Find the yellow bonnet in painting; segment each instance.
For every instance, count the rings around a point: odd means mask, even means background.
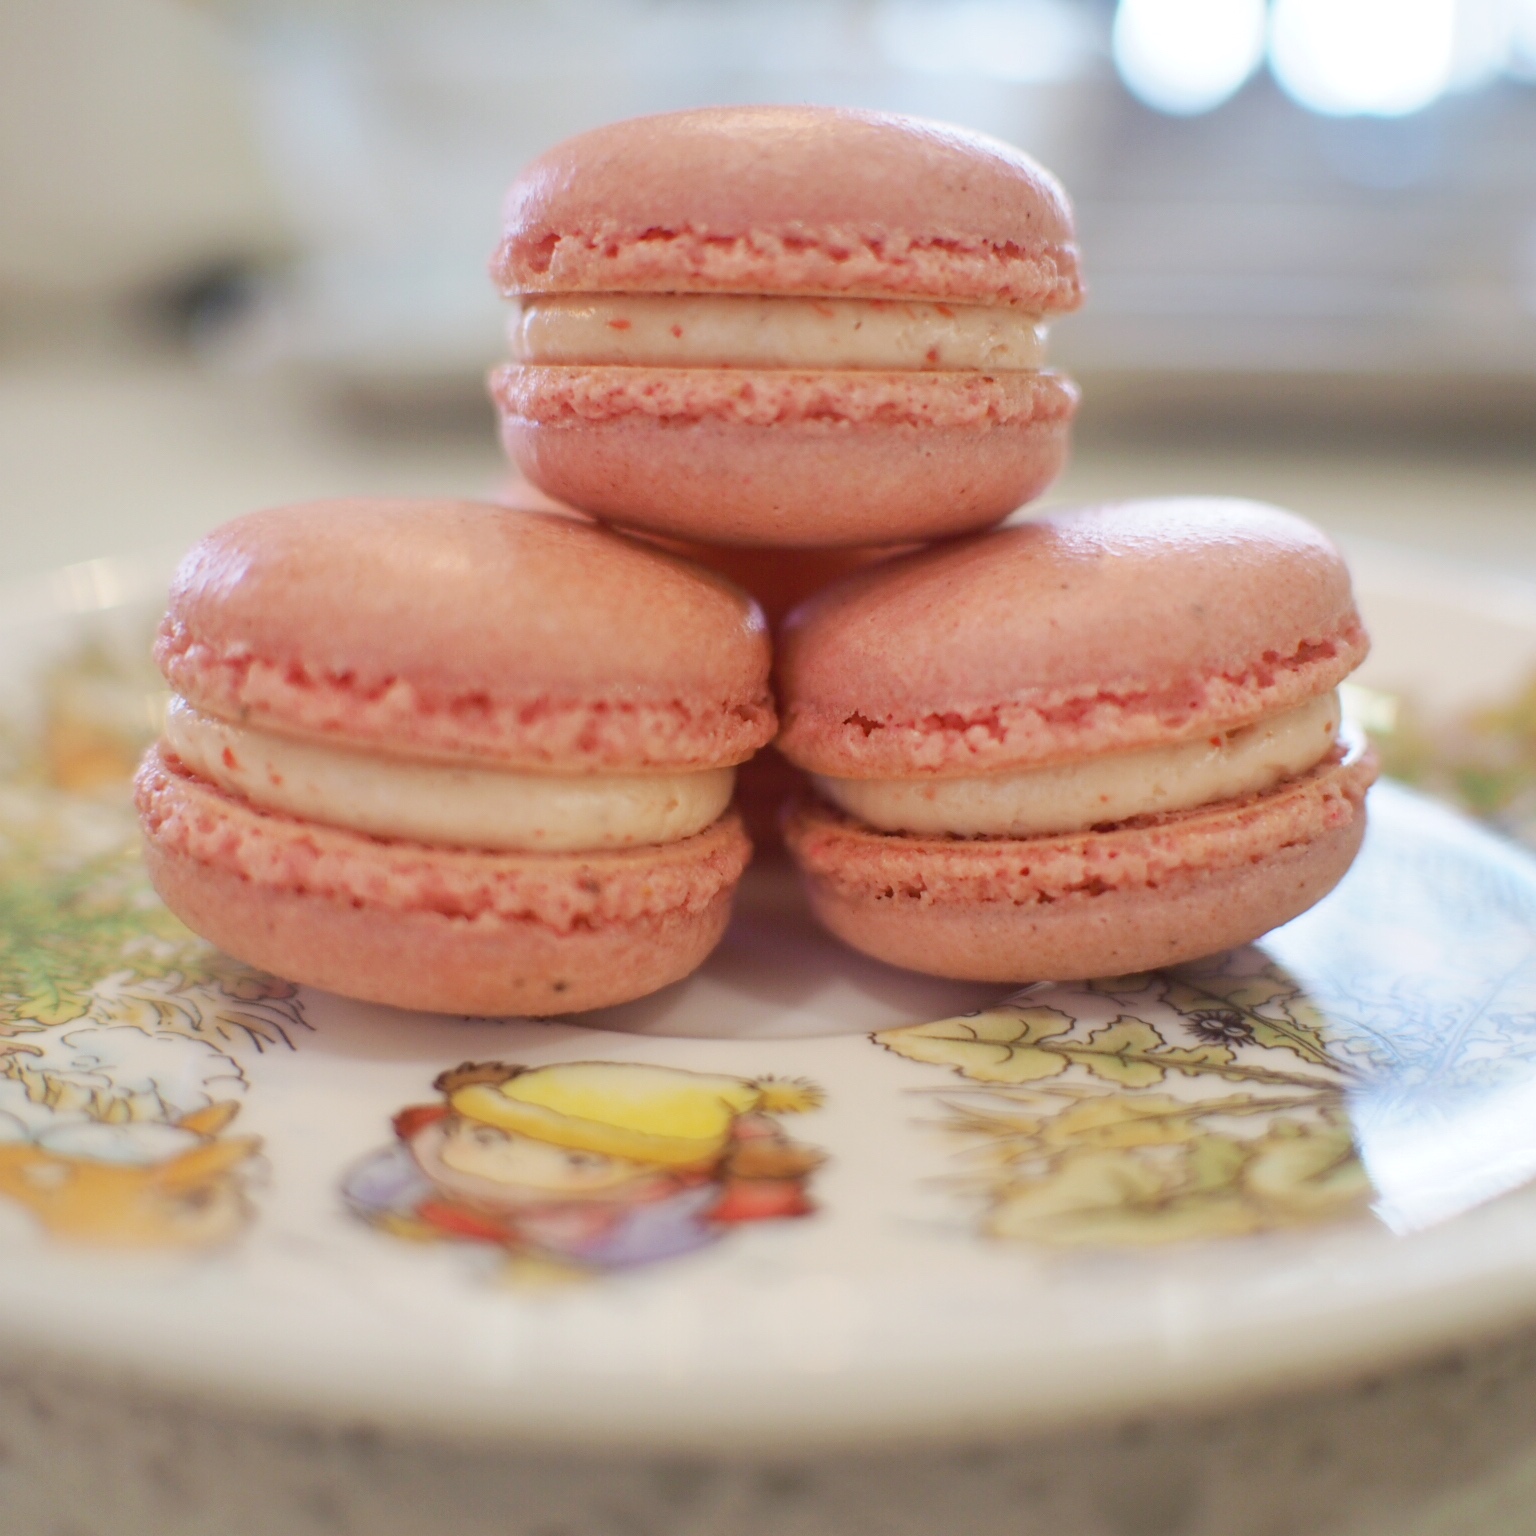
[[[450,1093],[450,1106],[459,1115],[558,1146],[659,1165],[680,1167],[712,1161],[724,1150],[736,1117],[757,1110],[783,1113],[814,1108],[820,1095],[807,1084],[706,1074],[639,1063],[576,1062],[550,1065],[520,1072],[499,1083],[473,1082]]]

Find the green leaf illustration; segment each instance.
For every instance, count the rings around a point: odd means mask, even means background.
[[[1144,1020],[1122,1015],[1106,1026],[1089,1034],[1087,1046],[1073,1050],[1070,1054],[1097,1076],[1126,1088],[1142,1088],[1161,1082],[1169,1069],[1193,1075],[1227,1067],[1234,1059],[1232,1052],[1221,1046],[1207,1046],[1191,1049],[1169,1046],[1156,1028]]]
[[[976,1087],[944,1090],[944,1130],[960,1140],[961,1185],[981,1198],[983,1231],[996,1238],[1060,1246],[1144,1245],[1226,1237],[1357,1215],[1370,1201],[1370,1184],[1353,1142],[1343,1089],[1359,1069],[1329,1054],[1331,1026],[1292,977],[1251,950],[1177,970],[1084,983],[1084,988],[1123,1006],[1108,1023],[1092,1025],[1057,1008],[1005,1006],[972,1016],[883,1032],[875,1040],[910,1059],[948,1067]]]
[[[1188,1047],[1167,1044],[1163,1035],[1150,1022],[1124,1014],[1082,1040],[1069,1037],[1075,1019],[1057,1009],[1004,1007],[977,1014],[879,1032],[872,1037],[879,1044],[912,1060],[949,1067],[971,1081],[1007,1086],[1025,1085],[1060,1075],[1076,1063],[1095,1076],[1126,1088],[1153,1087],[1170,1071],[1196,1077],[1213,1073],[1227,1080],[1311,1090],[1316,1081],[1303,1075],[1239,1061],[1232,1050],[1219,1043]]]
[[[1207,1131],[1190,1138],[1187,1161],[1188,1186],[1202,1193],[1218,1190],[1230,1190],[1234,1185],[1251,1155],[1249,1144],[1232,1137]]]
[[[1331,1026],[1296,981],[1271,961],[1258,969],[1238,969],[1244,960],[1229,955],[1159,974],[1153,973],[1090,982],[1088,988],[1133,1007],[1143,1002],[1149,992],[1186,1021],[1190,1034],[1234,1049],[1246,1045],[1290,1051],[1312,1065],[1351,1076],[1354,1068],[1330,1049]]]
[[[77,990],[53,985],[45,978],[35,984],[27,993],[16,1000],[11,1011],[15,1022],[33,1022],[43,1026],[51,1026],[71,1022],[84,1016],[89,1009],[90,1001],[88,995]]]
[[[1196,1188],[1183,1165],[1159,1166],[1129,1153],[1083,1149],[1068,1155],[1047,1177],[1015,1183],[1001,1190],[985,1222],[991,1236],[1062,1246],[1144,1246],[1196,1239],[1241,1235],[1256,1230],[1262,1219],[1231,1181]]]
[[[973,1081],[1003,1084],[1023,1084],[1055,1076],[1066,1070],[1069,1060],[1057,1050],[1039,1048],[1039,1043],[1067,1034],[1075,1022],[1070,1015],[1052,1008],[1004,1007],[975,1014],[878,1032],[873,1038],[887,1049],[915,1061],[950,1067]]]
[[[1347,1121],[1332,1121],[1319,1130],[1282,1120],[1257,1142],[1245,1173],[1245,1186],[1252,1195],[1303,1220],[1366,1204],[1372,1193],[1368,1177],[1358,1157]]]
[[[1099,1094],[1081,1099],[1042,1122],[1037,1138],[1042,1150],[1090,1146],[1122,1148],[1178,1145],[1192,1138],[1203,1111],[1197,1103],[1159,1094]]]
[[[1026,1177],[1004,1164],[989,1191],[984,1230],[994,1237],[1063,1246],[1138,1246],[1233,1236],[1358,1214],[1370,1198],[1370,1187],[1345,1126],[1326,1119],[1322,1125],[1283,1121],[1250,1139],[1205,1129],[1199,1108],[1186,1104],[1163,1123],[1167,1133],[1182,1128],[1183,1136],[1165,1135],[1156,1142],[1106,1139],[1102,1132],[1065,1138],[1061,1150]],[[1077,1131],[1088,1130],[1077,1115]]]
[[[1089,1035],[1091,1050],[1083,1053],[1080,1059],[1094,1075],[1127,1088],[1145,1087],[1163,1081],[1167,1069],[1152,1059],[1153,1053],[1164,1043],[1160,1034],[1144,1021],[1123,1016]]]

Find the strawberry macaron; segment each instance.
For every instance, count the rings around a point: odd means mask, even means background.
[[[1071,212],[1058,182],[1020,151],[978,134],[917,119],[837,108],[765,106],[703,109],[620,122],[563,142],[531,164],[511,187],[493,277],[522,306],[512,331],[515,362],[492,375],[507,449],[528,478],[556,497],[606,520],[706,542],[810,547],[912,542],[983,528],[1040,493],[1062,468],[1077,390],[1043,365],[1046,324],[1081,303],[1081,282]]]
[[[1377,771],[1369,750],[1341,738],[1337,686],[1368,650],[1343,560],[1321,533],[1290,513],[1248,502],[1168,499],[1071,510],[873,567],[830,588],[790,615],[780,652],[783,753],[813,775],[818,794],[792,810],[785,831],[821,920],[852,946],[902,966],[947,976],[1014,982],[1118,974],[1185,961],[1251,940],[1316,903],[1345,873],[1364,835],[1364,796]]]
[[[572,518],[463,502],[355,500],[285,507],[241,517],[210,534],[182,562],[156,648],[174,695],[164,735],[142,765],[136,786],[150,873],[165,902],[191,927],[237,957],[295,980],[374,1002],[463,1014],[564,1013],[635,998],[688,974],[720,939],[750,846],[730,803],[734,768],[773,736],[768,634],[759,608],[729,583],[673,557]]]

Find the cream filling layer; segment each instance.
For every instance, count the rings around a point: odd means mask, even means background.
[[[262,808],[381,837],[496,851],[580,852],[673,842],[700,832],[724,813],[735,782],[732,767],[673,774],[623,775],[554,775],[393,759],[235,726],[199,711],[178,698],[168,711],[164,744],[194,773]]]
[[[857,780],[815,776],[820,793],[844,810],[877,830],[928,835],[1023,837],[1074,832],[1150,814],[1180,811],[1267,790],[1314,767],[1333,749],[1341,722],[1338,695],[1334,692],[1236,730],[1175,744],[1013,772],[954,779]]]
[[[509,330],[513,357],[525,364],[792,369],[824,369],[1029,371],[1044,366],[1046,329],[1038,318],[1002,308],[901,301],[718,295],[569,295],[525,299]]]

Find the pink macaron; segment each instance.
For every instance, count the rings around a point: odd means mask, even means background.
[[[188,925],[239,958],[299,982],[402,1007],[467,1014],[562,1013],[633,999],[688,974],[718,942],[751,847],[730,804],[733,770],[774,734],[766,624],[750,598],[711,573],[578,519],[465,502],[353,500],[285,507],[239,517],[192,549],[178,571],[155,654],[176,698],[135,784],[150,872],[163,899]]]
[[[817,793],[792,810],[785,831],[819,917],[846,942],[883,960],[939,975],[1014,982],[1119,974],[1178,963],[1249,941],[1311,906],[1343,877],[1364,835],[1364,796],[1377,771],[1370,751],[1342,734],[1336,687],[1368,650],[1343,559],[1321,533],[1294,515],[1250,502],[1172,498],[1069,510],[871,568],[831,587],[789,616],[780,652],[782,752],[812,775]]]
[[[1045,325],[1082,301],[1072,213],[1058,182],[1024,154],[982,135],[916,119],[848,109],[766,106],[693,110],[613,124],[562,143],[531,164],[511,187],[493,275],[504,293],[522,302],[513,330],[515,361],[491,379],[509,454],[549,494],[606,520],[704,542],[812,547],[904,543],[985,528],[1040,493],[1061,470],[1078,393],[1043,363]]]

